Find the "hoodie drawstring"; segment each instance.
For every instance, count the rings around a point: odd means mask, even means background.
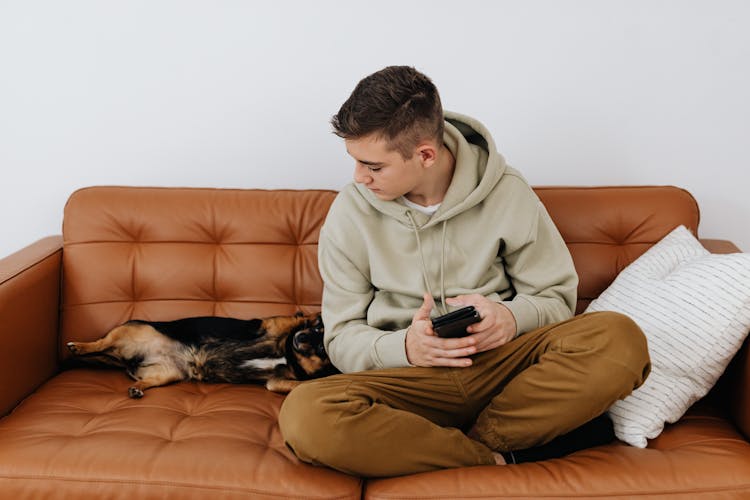
[[[443,304],[443,314],[447,313],[447,310],[445,306],[446,302],[445,291],[445,282],[444,278],[445,260],[445,248],[446,236],[447,220],[442,221],[441,253],[440,280],[441,303]]]
[[[406,213],[412,225],[412,228],[416,238],[420,258],[424,283],[427,292],[432,297],[434,297],[429,279],[421,243],[421,240],[415,219],[410,211],[407,211]],[[440,308],[443,314],[447,314],[446,303],[444,278],[445,256],[445,240],[447,221],[443,221],[441,250],[440,273],[440,300],[441,298]]]

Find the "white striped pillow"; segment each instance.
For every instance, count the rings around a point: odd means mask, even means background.
[[[643,385],[626,398],[615,403],[609,410],[617,437],[631,445],[643,448],[662,432],[665,422],[675,423],[693,403],[705,395],[715,383],[741,345],[750,328],[750,254],[715,255],[708,252],[684,226],[679,226],[621,272],[611,285],[585,311],[615,311],[628,315],[640,326],[647,338],[652,366],[651,373]]]

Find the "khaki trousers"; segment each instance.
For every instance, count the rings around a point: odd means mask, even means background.
[[[279,424],[287,445],[305,462],[325,465],[352,474],[368,477],[392,476],[455,467],[495,464],[492,451],[511,451],[543,444],[605,412],[613,402],[626,396],[643,383],[650,369],[646,339],[636,324],[623,314],[599,312],[580,316],[527,333],[496,349],[473,356],[473,365],[465,368],[417,367],[377,370],[338,375],[303,383],[289,394],[280,411]],[[464,433],[474,426],[480,441],[468,438]]]

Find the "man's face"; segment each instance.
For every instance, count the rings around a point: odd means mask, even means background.
[[[404,160],[399,152],[387,149],[387,140],[377,137],[375,133],[361,138],[345,140],[347,152],[355,159],[354,181],[363,185],[381,200],[391,201],[409,193],[417,188],[422,177],[423,171],[419,155],[415,154],[409,160]]]

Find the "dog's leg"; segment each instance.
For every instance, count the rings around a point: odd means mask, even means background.
[[[266,389],[273,392],[285,394],[291,392],[291,390],[298,386],[301,382],[297,380],[293,380],[272,376],[267,380],[266,385]]]
[[[128,390],[129,397],[137,399],[144,397],[144,392],[147,388],[162,386],[171,383],[180,381],[186,378],[176,367],[160,365],[150,365],[140,367],[133,376],[137,381]]]
[[[294,373],[286,364],[279,364],[274,367],[273,373],[266,382],[265,386],[267,390],[279,393],[288,393],[295,387],[300,384],[300,381],[296,380]]]
[[[68,349],[75,355],[82,355],[102,352],[112,347],[113,343],[112,338],[108,335],[94,342],[69,342],[66,344]]]
[[[71,352],[76,355],[82,355],[103,352],[109,349],[117,347],[119,343],[128,340],[136,329],[133,325],[125,324],[116,327],[111,330],[103,337],[93,342],[68,342],[66,345]]]

